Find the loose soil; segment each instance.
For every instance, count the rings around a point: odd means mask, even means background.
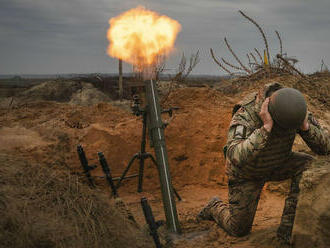
[[[216,88],[204,87],[185,87],[173,89],[163,103],[164,109],[171,106],[179,107],[172,118],[164,115],[163,119],[168,120],[169,124],[165,131],[171,174],[174,186],[182,197],[182,201],[177,201],[177,207],[183,234],[172,238],[171,247],[285,247],[277,242],[275,236],[280,219],[289,182],[267,184],[263,190],[251,234],[241,238],[230,237],[212,221],[197,222],[195,217],[210,198],[216,195],[227,201],[227,178],[225,174],[224,159],[222,149],[225,144],[233,106],[246,95],[268,82],[276,80],[286,85],[300,89],[306,96],[309,103],[309,108],[326,128],[329,128],[330,118],[329,102],[330,74],[318,74],[313,76],[314,87],[295,77],[280,77],[275,79],[252,82],[229,81]],[[9,156],[18,156],[23,160],[79,175],[80,182],[87,183],[81,172],[81,167],[76,152],[76,147],[79,143],[83,146],[90,164],[98,164],[97,152],[102,151],[107,159],[114,177],[120,176],[132,156],[139,151],[142,128],[141,118],[133,115],[122,106],[109,103],[98,103],[94,105],[82,106],[56,101],[47,101],[43,100],[22,102],[0,109],[0,152]],[[126,180],[119,190],[119,194],[131,211],[140,227],[145,223],[140,204],[141,197],[147,197],[152,207],[156,220],[165,219],[161,199],[158,173],[151,161],[146,161],[143,189],[143,193],[137,193],[137,179]],[[109,190],[104,180],[101,169],[99,165],[92,173],[96,181],[98,190],[106,192]],[[294,146],[295,150],[311,152],[298,137]],[[134,163],[128,174],[138,173],[138,164]],[[147,146],[151,154],[152,149]]]

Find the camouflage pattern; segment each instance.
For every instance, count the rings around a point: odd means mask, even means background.
[[[293,153],[283,167],[276,173],[266,180],[256,180],[234,179],[229,180],[228,186],[229,190],[229,203],[227,204],[220,200],[216,203],[208,204],[208,207],[203,209],[204,219],[210,219],[209,215],[224,229],[230,234],[234,236],[244,236],[250,232],[255,215],[261,191],[266,181],[277,181],[291,178],[292,180],[289,196],[286,199],[280,226],[278,230],[278,235],[283,239],[288,241],[291,235],[296,209],[299,190],[299,182],[304,169],[312,159],[312,156],[301,153]]]
[[[265,93],[270,85],[266,85],[265,89],[249,96],[238,105],[241,106],[233,116],[229,129],[226,148],[226,171],[229,178],[238,178],[250,180],[256,180],[268,178],[275,172],[279,170],[282,165],[290,156],[292,152],[292,147],[296,133],[299,133],[308,146],[316,153],[322,155],[330,154],[330,139],[310,112],[308,118],[310,126],[309,130],[305,132],[298,130],[282,129],[275,124],[270,134],[262,127],[263,123],[259,116],[260,109],[265,97]]]
[[[307,144],[315,153],[322,154],[330,154],[330,140],[321,127],[312,122],[312,114],[309,119],[310,127],[309,131],[303,132],[296,130],[284,130],[274,124],[272,131],[270,133],[262,127],[263,123],[259,116],[261,105],[266,97],[266,92],[275,84],[270,84],[258,92],[250,95],[239,104],[239,107],[235,106],[234,113],[229,129],[227,145],[224,149],[226,156],[226,170],[229,180],[229,203],[225,204],[220,200],[215,204],[211,204],[208,211],[214,220],[230,234],[234,236],[242,236],[247,234],[251,229],[253,221],[256,211],[261,191],[266,181],[278,181],[291,178],[292,182],[290,192],[285,201],[285,205],[280,225],[277,236],[287,241],[290,239],[293,225],[299,191],[299,183],[302,173],[313,157],[306,154],[292,152],[292,147],[297,131]],[[274,87],[283,88],[278,83]]]
[[[313,116],[310,112],[308,117],[310,129],[306,132],[300,131],[298,132],[303,139],[306,143],[311,149],[311,150],[317,154],[321,155],[325,155],[330,154],[330,137],[324,132],[322,128],[318,122]]]
[[[220,200],[209,209],[209,212],[212,217],[217,223],[220,226],[231,235],[236,236],[243,236],[249,233],[251,229],[254,217],[256,212],[257,206],[262,188],[263,188],[264,182],[260,181],[249,181],[241,180],[234,181],[230,180],[229,183],[229,203],[227,204]]]

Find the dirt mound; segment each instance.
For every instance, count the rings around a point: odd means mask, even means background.
[[[210,223],[206,223],[207,229],[200,229],[200,225],[192,222],[197,213],[213,195],[220,194],[222,199],[226,199],[227,191],[224,157],[222,150],[227,138],[227,133],[233,106],[245,96],[262,85],[271,81],[278,81],[283,84],[301,89],[307,98],[310,110],[315,113],[321,124],[330,125],[329,102],[320,89],[329,87],[330,78],[323,75],[315,76],[314,84],[321,87],[310,87],[295,77],[290,76],[237,84],[239,88],[229,82],[222,88],[173,87],[170,91],[168,84],[162,91],[165,98],[162,108],[179,107],[171,118],[164,113],[163,120],[170,122],[165,131],[170,166],[173,183],[184,200],[177,203],[179,217],[188,240],[181,245],[174,243],[174,247],[206,247],[278,247],[274,239],[283,209],[284,195],[287,190],[287,183],[267,185],[261,198],[261,204],[258,209],[254,228],[249,240],[231,238],[214,225],[209,231]],[[52,101],[30,101],[23,105],[0,109],[0,134],[8,147],[0,146],[0,152],[15,155],[19,154],[28,161],[37,161],[40,166],[63,170],[69,170],[80,175],[82,170],[76,152],[76,144],[82,144],[90,163],[98,165],[97,152],[103,151],[115,178],[120,175],[133,155],[140,150],[142,127],[141,117],[136,117],[129,112],[129,102],[86,104],[85,97],[82,86],[71,95],[76,96],[63,103]],[[141,197],[147,195],[152,205],[156,219],[164,219],[159,187],[158,170],[148,159],[145,166],[144,193],[136,193],[137,178],[124,181],[118,194],[130,203],[141,224],[144,220],[139,201]],[[102,170],[99,165],[92,173],[100,191],[109,190],[104,179]],[[311,152],[299,138],[293,147],[297,151]],[[135,174],[138,170],[138,164],[136,161],[128,174]],[[147,151],[153,153],[153,149],[147,143]],[[73,99],[81,105],[68,104]],[[195,233],[200,241],[196,244]],[[80,179],[85,183],[85,177]]]
[[[254,91],[263,85],[267,83],[274,82],[278,82],[287,87],[291,87],[295,88],[299,90],[306,96],[308,101],[322,110],[329,110],[330,104],[330,73],[326,72],[322,73],[317,73],[310,75],[305,79],[292,75],[280,76],[272,78],[266,78],[252,81],[248,81],[243,78],[237,78],[229,80],[224,81],[215,87],[218,91],[222,92],[230,96],[242,96]]]
[[[55,170],[49,167],[34,165],[19,159],[0,154],[0,179],[1,183],[0,192],[0,209],[1,213],[0,228],[0,242],[3,247],[125,247],[152,247],[153,243],[149,236],[138,228],[137,224],[120,214],[122,210],[117,208],[118,204],[110,204],[106,195],[92,190],[79,182],[79,178],[66,172]]]
[[[14,101],[16,100],[12,97],[0,97],[0,108],[5,109],[10,109],[12,105],[17,105],[17,101]]]
[[[222,149],[226,142],[227,131],[231,117],[231,108],[230,100],[218,91],[208,88],[182,88],[174,91],[169,97],[166,106],[175,106],[181,108],[175,112],[174,117],[165,131],[166,136],[171,168],[174,177],[178,177],[177,183],[181,182],[183,185],[193,183],[204,183],[212,181],[219,183],[224,183],[226,179],[224,171],[224,158]]]
[[[53,161],[60,157],[61,164],[66,164],[70,167],[80,169],[79,160],[78,162],[75,146],[80,143],[84,146],[87,155],[94,163],[98,163],[96,153],[102,150],[110,163],[115,176],[120,175],[132,156],[140,150],[140,143],[142,131],[142,119],[133,115],[128,112],[115,107],[107,103],[102,103],[87,107],[49,102],[37,102],[28,104],[24,109],[13,109],[2,122],[3,126],[16,125],[39,132],[41,139],[49,144],[41,150],[34,149],[20,149],[26,156],[36,158],[40,161]],[[163,107],[176,106],[181,107],[174,115],[165,131],[172,175],[176,186],[183,186],[187,184],[215,182],[225,183],[224,162],[222,148],[226,141],[226,134],[231,116],[231,108],[226,107],[230,100],[219,92],[209,88],[178,88],[168,97],[167,106]],[[146,189],[154,188],[154,184],[159,186],[157,169],[147,160],[146,167]],[[65,133],[68,142],[59,144],[61,138]],[[132,166],[132,173],[137,172],[137,164]],[[59,146],[66,147],[65,155]],[[168,116],[164,115],[163,120],[169,120]],[[98,168],[95,173],[103,173]],[[147,149],[152,152],[148,144]]]
[[[19,96],[20,97],[24,99],[32,101],[37,100],[44,100],[51,101],[66,102],[70,100],[73,93],[77,91],[82,88],[82,84],[78,82],[72,81],[48,81],[35,86],[21,93]]]
[[[28,156],[33,152],[34,156],[43,161],[47,159],[54,160],[59,156],[62,164],[66,164],[70,167],[80,169],[75,148],[76,144],[82,144],[88,156],[94,163],[98,163],[96,153],[102,150],[110,163],[115,176],[119,176],[133,155],[140,150],[140,140],[142,129],[142,123],[140,117],[136,117],[128,112],[106,103],[101,103],[91,106],[82,106],[62,104],[53,102],[30,103],[25,109],[14,109],[5,115],[6,122],[2,122],[4,126],[15,125],[22,125],[26,128],[38,132],[44,141],[51,142],[42,151],[40,157],[35,155],[40,151],[29,149]],[[207,184],[211,182],[226,185],[224,158],[222,149],[226,142],[227,131],[231,117],[232,108],[243,96],[256,89],[244,84],[247,90],[236,95],[227,95],[217,90],[206,87],[202,88],[177,88],[172,90],[163,107],[166,108],[175,106],[179,108],[171,119],[164,114],[162,119],[171,121],[165,131],[170,164],[174,185],[181,187],[188,184]],[[147,160],[146,179],[146,189],[150,189],[159,184],[157,169]],[[327,111],[321,111],[311,102],[310,107],[312,111],[317,110],[317,116],[324,116]],[[58,135],[62,137],[65,133],[68,142],[59,144]],[[61,148],[65,145],[66,149],[65,156],[60,155]],[[290,82],[290,78],[281,78],[276,81]],[[302,144],[296,147],[302,151],[306,146]],[[137,165],[133,165],[132,173],[137,171]],[[58,153],[53,154],[54,148],[58,149]],[[103,174],[98,168],[96,174]],[[255,83],[256,85],[264,83],[260,81]],[[148,151],[152,151],[151,147],[147,146]],[[46,150],[48,155],[44,155]]]
[[[329,235],[330,231],[330,191],[329,187],[330,183],[330,157],[323,157],[314,162],[311,168],[305,172],[301,184],[301,191],[298,205],[293,237],[296,247],[302,248],[313,247],[329,247],[330,239]]]
[[[0,129],[0,143],[2,147],[1,150],[10,150],[22,147],[29,149],[36,147],[40,147],[46,145],[47,143],[41,139],[41,138],[38,132],[23,128],[22,127],[12,128],[5,127]]]
[[[100,91],[95,88],[92,84],[88,83],[82,83],[82,88],[73,93],[69,102],[71,104],[75,104],[85,106],[93,105],[102,102],[109,102],[111,99],[106,95]]]
[[[95,104],[102,102],[109,102],[111,99],[106,95],[97,89],[90,83],[71,81],[58,81],[50,81],[39,84],[19,94],[18,97],[21,101],[27,102],[44,100],[45,101],[68,102],[72,104],[87,106]]]

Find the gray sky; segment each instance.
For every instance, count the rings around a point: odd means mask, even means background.
[[[133,0],[127,1],[121,0],[0,0],[0,74],[12,74],[19,73],[32,74],[117,72],[117,60],[110,58],[106,53],[108,42],[106,38],[106,32],[109,26],[108,20],[122,12],[140,5],[180,21],[183,30],[178,35],[175,52],[168,58],[167,68],[175,68],[179,62],[182,51],[187,55],[200,50],[201,61],[193,72],[197,74],[224,74],[211,59],[209,52],[210,47],[214,48],[218,56],[222,55],[230,61],[234,61],[225,46],[222,38],[227,37],[234,50],[246,61],[246,53],[256,48],[263,50],[263,41],[255,26],[250,23],[239,14],[237,10],[242,10],[257,21],[264,29],[269,40],[272,56],[278,52],[279,45],[274,31],[278,30],[282,37],[284,51],[300,60],[297,67],[307,73],[319,70],[322,58],[330,66],[330,0],[206,0],[202,1],[192,0]],[[125,65],[124,72],[130,72],[131,66]]]

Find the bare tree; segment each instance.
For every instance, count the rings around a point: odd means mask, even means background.
[[[160,78],[160,74],[164,72],[166,64],[166,56],[163,54],[157,56],[154,68],[154,78],[158,81]]]
[[[171,81],[180,83],[184,83],[190,74],[200,61],[199,54],[199,50],[195,53],[191,54],[190,58],[189,59],[189,65],[187,69],[187,60],[184,54],[183,52],[177,71],[176,74],[172,79]]]
[[[257,22],[250,17],[246,15],[243,11],[239,10],[239,13],[244,17],[254,24],[257,27],[261,34],[263,38],[263,42],[264,41],[267,54],[268,59],[270,59],[270,55],[269,51],[268,42],[266,38],[265,34],[263,30]]]
[[[224,41],[226,46],[230,53],[233,57],[236,62],[236,64],[230,62],[223,57],[217,58],[213,50],[214,49],[210,49],[211,56],[214,61],[222,70],[226,71],[229,75],[242,74],[247,77],[251,76],[256,77],[270,77],[274,75],[285,74],[289,73],[298,75],[302,76],[303,74],[297,70],[294,66],[298,61],[296,58],[287,56],[286,53],[283,53],[283,46],[281,37],[278,31],[276,29],[275,33],[279,42],[279,55],[274,58],[273,61],[271,60],[268,42],[265,33],[259,24],[253,19],[240,10],[239,13],[256,26],[262,37],[265,47],[265,59],[256,47],[254,51],[246,53],[247,62],[246,66],[241,59],[237,55],[225,36]],[[265,64],[266,56],[269,63]]]
[[[243,64],[238,57],[234,52],[228,42],[225,36],[224,40],[226,45],[228,49],[231,53],[235,59],[240,65],[243,68],[240,68],[240,70],[244,70],[245,72],[250,73],[251,71],[245,66]]]
[[[162,97],[161,102],[161,104],[164,104],[167,100],[174,87],[174,83],[184,83],[189,75],[197,65],[200,61],[199,56],[199,50],[195,53],[191,54],[190,58],[189,59],[189,65],[187,69],[187,60],[183,52],[183,54],[182,54],[175,76],[171,77],[170,79],[171,83],[169,88],[166,94]]]
[[[321,67],[320,72],[329,72],[328,66],[325,64],[323,58],[321,61]]]
[[[233,75],[235,74],[232,72],[221,63],[219,61],[215,56],[212,48],[210,48],[210,52],[212,57],[216,64],[217,64],[224,70],[225,70],[228,74]]]

